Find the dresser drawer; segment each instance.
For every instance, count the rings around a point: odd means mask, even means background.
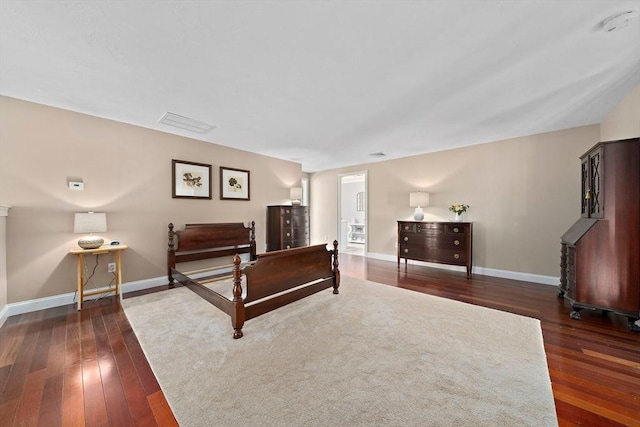
[[[282,207],[281,206],[280,211],[283,216],[287,215],[291,215],[308,216],[308,209],[306,206],[302,207],[294,206],[288,207],[290,206],[285,206],[287,207]]]
[[[417,223],[416,226],[417,232],[423,234],[442,234],[444,230],[444,228],[443,224],[439,223]]]
[[[440,241],[440,247],[444,249],[449,249],[466,250],[467,246],[467,239],[466,235],[455,235],[457,236],[445,235]]]
[[[415,233],[419,230],[416,223],[403,223],[399,225],[399,226],[402,233]]]
[[[309,230],[306,228],[297,228],[287,228],[283,229],[282,236],[283,240],[291,240],[308,239],[309,235]]]
[[[400,244],[407,247],[410,247],[417,251],[424,250],[431,248],[440,248],[442,239],[439,235],[420,234],[416,233],[412,234],[408,233],[400,236]]]
[[[407,245],[401,245],[400,250],[400,256],[403,258],[432,262],[459,265],[465,265],[467,261],[466,249],[457,250],[455,249],[429,248],[422,248],[417,246]]]
[[[446,234],[455,235],[463,234],[467,234],[467,230],[465,226],[457,224],[445,224],[444,226],[445,232]]]
[[[399,238],[399,243],[403,245],[414,246],[416,250],[434,248],[462,249],[467,247],[467,235],[445,235],[441,234],[415,233],[409,233],[401,232]]]
[[[283,239],[282,246],[281,250],[282,249],[289,249],[299,247],[303,247],[309,245],[309,241],[305,239]]]
[[[287,215],[282,215],[282,224],[283,228],[291,227],[298,228],[304,228],[308,226],[309,222],[307,217],[295,215],[291,216]]]
[[[448,264],[459,265],[465,265],[467,262],[466,250],[455,250],[441,249],[436,253],[434,257],[434,261],[440,262]]]

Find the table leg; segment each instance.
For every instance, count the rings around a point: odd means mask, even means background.
[[[81,310],[83,301],[83,293],[84,271],[83,266],[85,261],[83,260],[84,256],[83,254],[78,254],[77,257],[77,310]]]
[[[121,284],[121,255],[119,250],[115,252],[116,272],[115,285],[115,289],[116,297],[120,302],[122,299],[122,297],[120,288]]]

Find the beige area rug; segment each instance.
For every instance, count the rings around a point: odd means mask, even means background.
[[[343,276],[339,295],[333,295],[330,289],[246,322],[243,339],[233,340],[230,318],[185,287],[123,300],[125,311],[180,426],[557,426],[557,421],[540,328],[538,320]]]

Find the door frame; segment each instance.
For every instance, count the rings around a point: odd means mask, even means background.
[[[344,242],[344,248],[342,245],[341,238],[342,240],[341,231],[342,209],[342,191],[343,179],[347,177],[363,176],[364,184],[364,199],[365,221],[365,239],[363,256],[367,258],[369,242],[369,212],[368,170],[361,170],[345,173],[338,174],[337,185],[337,231],[338,241],[341,245],[340,248],[346,249],[347,242]]]

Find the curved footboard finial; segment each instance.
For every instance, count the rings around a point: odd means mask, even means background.
[[[333,252],[333,294],[339,294],[340,276],[339,266],[339,262],[338,241],[334,239],[333,246],[334,247]]]
[[[240,268],[241,260],[240,256],[236,254],[233,259],[234,268],[233,269],[233,309],[231,315],[232,325],[234,329],[234,333],[233,338],[236,339],[241,338],[243,335],[242,329],[245,319],[244,302],[243,304],[242,293],[241,278],[242,272]]]
[[[172,275],[172,270],[175,266],[175,254],[174,237],[175,233],[173,232],[174,227],[173,223],[169,223],[168,226],[168,276],[169,288],[174,288],[174,279]]]

